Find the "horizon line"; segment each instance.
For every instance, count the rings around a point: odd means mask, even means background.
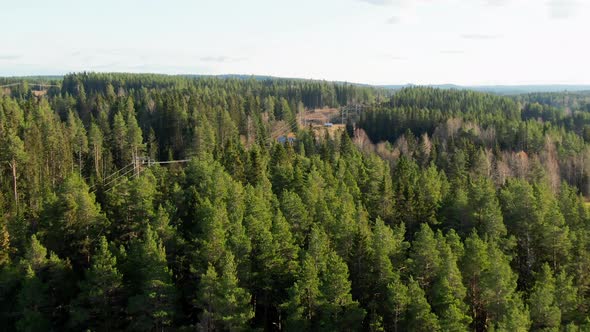
[[[58,77],[62,78],[68,75],[87,73],[110,74],[152,75],[157,75],[174,77],[191,76],[214,77],[235,76],[259,78],[295,80],[319,81],[350,84],[355,85],[363,85],[380,88],[395,87],[424,86],[438,87],[447,86],[455,86],[460,88],[469,87],[473,88],[486,87],[547,87],[551,86],[556,87],[590,87],[590,82],[586,83],[528,83],[492,83],[488,84],[478,83],[474,84],[444,83],[414,83],[410,82],[404,83],[372,83],[356,82],[345,80],[318,78],[293,77],[264,74],[240,74],[236,73],[214,74],[182,73],[170,73],[152,72],[148,71],[144,72],[122,71],[86,71],[75,71],[59,74],[38,74],[16,75],[0,75],[0,79],[13,79],[24,78],[22,79],[37,77],[41,78],[46,77]]]

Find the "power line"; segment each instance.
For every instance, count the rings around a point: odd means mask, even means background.
[[[291,131],[290,129],[294,127],[298,128],[298,121],[295,117],[295,119],[291,119],[290,121],[286,121],[272,132],[270,137],[269,138],[271,141],[277,138],[283,133],[287,130]],[[272,137],[275,136],[277,137]]]
[[[130,166],[133,166],[134,164],[135,163],[130,163],[132,164],[129,164],[109,175],[103,179],[102,180],[103,187],[105,185],[105,181],[120,173],[122,171],[126,169]],[[90,187],[91,192],[92,191],[93,191],[97,185],[98,184],[95,184]]]
[[[119,173],[123,170],[129,167],[134,165],[134,163],[131,163],[127,165],[113,173],[103,179],[103,184],[104,182],[104,181],[110,178]]]
[[[103,187],[108,187],[108,185],[117,181],[131,172],[135,171],[135,166],[134,168],[127,171],[123,174],[119,176],[118,176],[112,180],[107,183],[108,184],[103,185]],[[115,185],[109,189],[107,189],[107,192],[111,189],[115,187],[117,185]]]
[[[163,161],[157,162],[153,161],[149,162],[150,165],[161,164],[166,164],[179,163],[183,163],[188,162],[192,159],[183,159],[181,160],[177,160]]]
[[[29,82],[19,82],[15,83],[12,83],[4,85],[0,85],[0,88],[14,86],[21,85],[25,83],[28,83],[29,85],[43,87],[60,87],[60,85],[52,84],[37,83]]]
[[[1,85],[0,88],[14,86],[22,84],[23,83],[13,83],[11,84]]]
[[[147,164],[149,168],[153,165],[169,164],[180,163],[185,163],[190,161],[191,159],[172,160],[166,161],[153,161],[148,158],[142,158],[138,157],[135,162],[129,164],[115,172],[116,173],[111,174],[104,179],[102,187],[107,188],[104,192],[109,192],[117,186],[120,179],[127,176],[132,172],[131,178],[137,177],[143,169],[140,165],[145,165]],[[92,192],[96,191],[96,185],[90,188]],[[112,179],[104,184],[106,179]],[[130,166],[134,166],[132,168],[128,169]],[[108,187],[112,184],[112,185],[109,189]]]

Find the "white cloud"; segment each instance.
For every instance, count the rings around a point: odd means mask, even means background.
[[[394,5],[399,6],[404,6],[409,2],[406,0],[357,0],[359,1],[371,4],[373,5],[384,6]]]
[[[220,55],[222,56],[206,56],[199,58],[200,61],[205,62],[215,62],[220,63],[237,62],[246,60],[246,58],[244,57],[236,57],[226,56]]]
[[[393,16],[389,18],[386,21],[387,24],[391,24],[392,25],[400,23],[401,20],[400,19],[398,16]]]
[[[549,0],[547,4],[548,6],[550,16],[555,19],[565,19],[570,17],[574,15],[579,4],[577,0]]]
[[[488,5],[495,6],[502,6],[508,4],[509,0],[487,0],[485,1]]]
[[[23,55],[12,54],[0,54],[0,60],[17,60],[23,57],[21,56]]]
[[[499,35],[487,34],[463,34],[461,37],[464,39],[477,40],[487,40],[496,39],[500,37]]]
[[[440,52],[441,54],[454,55],[464,54],[465,52],[466,51],[458,50],[441,50]]]

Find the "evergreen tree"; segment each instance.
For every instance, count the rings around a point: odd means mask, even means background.
[[[80,282],[80,291],[73,305],[71,319],[71,324],[79,328],[83,328],[100,331],[108,331],[119,328],[122,319],[123,307],[121,302],[123,299],[123,279],[122,275],[117,268],[117,260],[110,252],[106,238],[103,236],[100,240],[95,254],[92,259],[92,263],[89,269],[85,271],[85,279]]]
[[[432,313],[430,304],[427,301],[423,290],[415,280],[410,279],[408,286],[408,295],[410,299],[408,306],[406,318],[406,326],[407,330],[416,331],[439,331],[441,328],[436,315]]]
[[[561,325],[561,312],[555,297],[556,293],[555,283],[555,279],[550,267],[545,263],[538,274],[529,299],[530,314],[533,322],[532,328],[535,330],[539,330],[558,329]]]
[[[442,262],[439,251],[437,247],[437,242],[435,238],[434,233],[428,225],[425,222],[421,227],[420,231],[415,234],[415,239],[412,243],[410,254],[410,259],[409,263],[411,267],[412,274],[423,289],[430,289],[439,271]]]
[[[555,278],[555,300],[556,306],[560,309],[561,313],[562,324],[571,323],[579,318],[578,310],[580,303],[579,295],[577,287],[573,284],[573,277],[568,276],[566,272],[562,270]]]
[[[502,236],[506,235],[506,228],[504,224],[502,215],[493,184],[488,178],[478,177],[471,181],[471,185],[469,189],[469,216],[468,220],[470,229],[472,226],[480,233],[487,236],[492,239],[496,239]]]
[[[345,263],[336,253],[332,251],[327,256],[326,270],[323,274],[320,289],[325,301],[321,309],[322,315],[320,324],[322,330],[329,331],[337,330],[340,331],[356,331],[360,329],[365,313],[363,309],[359,307],[358,302],[352,300],[350,292],[351,287],[348,278],[348,269]]]
[[[148,224],[143,238],[135,240],[132,244],[129,255],[128,270],[134,270],[134,279],[131,280],[136,287],[134,294],[128,300],[128,311],[131,317],[131,329],[140,331],[160,329],[171,324],[175,308],[175,288],[172,282],[172,275],[167,265],[165,249],[157,235]]]
[[[320,290],[320,281],[317,268],[312,257],[308,254],[303,260],[300,272],[296,282],[290,290],[289,300],[283,306],[287,313],[287,319],[285,323],[285,328],[289,331],[297,331],[314,329],[318,329],[317,320],[318,309],[323,303],[323,299]]]
[[[441,264],[432,292],[433,304],[434,311],[438,316],[440,321],[441,329],[445,331],[463,331],[468,329],[468,326],[471,322],[471,318],[468,314],[468,308],[464,301],[467,293],[462,281],[462,277],[457,264],[457,260],[450,246],[440,232],[437,235]]]
[[[20,316],[16,324],[16,329],[19,331],[45,331],[51,329],[51,324],[47,313],[49,304],[47,302],[47,286],[38,278],[30,265],[26,267],[25,275],[21,291],[19,292],[17,300],[20,312]]]
[[[405,314],[409,304],[412,299],[409,297],[408,288],[400,279],[400,275],[395,274],[392,282],[387,286],[387,308],[391,316],[388,320],[391,321],[391,330],[396,332],[402,330],[402,324],[404,320]]]
[[[204,309],[200,321],[200,328],[205,331],[214,331],[218,330],[237,331],[248,330],[249,322],[253,317],[254,313],[250,304],[250,294],[244,289],[239,287],[233,255],[229,252],[223,259],[221,274],[219,276],[213,266],[209,265],[206,273],[201,276],[201,289],[198,302],[198,306]]]
[[[99,235],[108,227],[108,221],[97,206],[94,195],[88,192],[88,187],[78,175],[72,174],[60,185],[56,196],[51,197],[51,201],[44,213],[43,225],[47,230],[45,237],[49,248],[63,257],[70,256],[75,264],[88,264],[92,248]]]
[[[10,243],[10,237],[6,224],[2,223],[1,225],[0,223],[0,268],[4,266],[9,264],[11,260],[10,259],[11,250]]]
[[[114,149],[115,160],[118,162],[118,166],[121,168],[127,165],[131,160],[131,156],[127,154],[128,150],[127,149],[127,125],[124,118],[123,113],[119,112],[114,115],[112,130],[112,142]]]

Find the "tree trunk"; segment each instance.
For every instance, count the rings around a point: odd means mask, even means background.
[[[94,151],[94,158],[95,170],[96,176],[102,178],[102,177],[99,171],[99,163],[98,154],[98,150],[95,146]]]
[[[16,160],[13,159],[10,163],[10,166],[12,170],[13,183],[14,197],[15,206],[15,210],[18,211],[18,196],[17,183],[17,179]]]

